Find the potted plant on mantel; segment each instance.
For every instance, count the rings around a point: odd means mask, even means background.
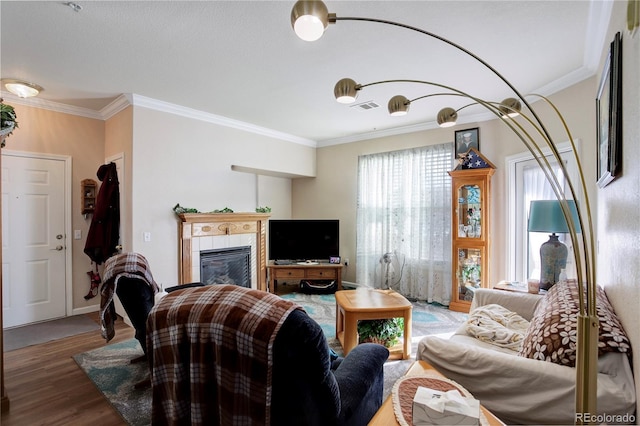
[[[4,104],[2,98],[0,98],[0,147],[4,147],[6,138],[11,135],[14,129],[18,128],[17,116],[14,109],[11,105]]]

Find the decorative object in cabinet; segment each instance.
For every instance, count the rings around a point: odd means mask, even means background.
[[[97,190],[97,182],[92,179],[86,179],[81,181],[81,198],[82,214],[84,215],[93,214],[95,209]]]
[[[472,148],[467,153],[465,157],[461,158],[457,167],[449,173],[452,178],[452,293],[449,309],[468,313],[476,288],[489,287],[489,267],[488,256],[490,244],[489,222],[490,196],[490,180],[495,171],[495,166],[476,150]]]

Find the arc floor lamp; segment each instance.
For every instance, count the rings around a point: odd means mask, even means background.
[[[539,95],[523,95],[501,74],[483,59],[461,46],[441,36],[422,29],[389,20],[361,17],[341,17],[329,12],[327,7],[321,0],[298,0],[291,10],[291,23],[296,34],[303,40],[314,41],[320,38],[329,25],[342,21],[361,21],[398,27],[419,33],[447,44],[473,58],[489,70],[512,91],[513,96],[500,102],[486,101],[452,87],[424,80],[385,80],[361,85],[348,78],[340,80],[333,89],[337,102],[349,103],[354,101],[359,91],[371,85],[402,82],[421,84],[444,89],[445,93],[433,93],[410,100],[401,95],[395,96],[389,101],[389,112],[393,115],[407,114],[411,102],[435,96],[460,96],[470,99],[472,103],[456,110],[448,107],[439,111],[437,118],[438,124],[443,127],[454,126],[459,111],[467,106],[479,104],[498,117],[523,143],[531,153],[545,174],[558,200],[567,223],[574,251],[577,270],[579,295],[586,293],[586,300],[580,299],[577,330],[576,391],[575,406],[577,423],[583,423],[584,414],[597,415],[597,365],[598,319],[596,308],[595,262],[593,256],[595,247],[590,207],[582,166],[568,126],[561,113],[546,97]],[[543,100],[542,104],[551,107],[561,123],[572,146],[572,151],[578,166],[579,182],[573,182],[560,156],[556,143],[536,111],[526,99],[531,96]],[[568,191],[560,183],[545,154],[545,149],[550,151],[561,170],[563,181],[567,183]],[[577,221],[569,205],[570,200],[583,200],[576,203]]]

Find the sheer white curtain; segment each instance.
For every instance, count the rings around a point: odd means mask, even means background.
[[[447,172],[452,169],[453,143],[447,143],[426,147],[367,155],[359,157],[356,244],[356,279],[359,284],[377,288],[391,288],[410,298],[448,305],[451,297],[451,180]]]

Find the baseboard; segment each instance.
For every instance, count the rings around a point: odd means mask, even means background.
[[[80,308],[76,308],[72,310],[72,315],[77,315],[86,314],[99,311],[99,305],[93,305],[89,306]]]
[[[362,285],[354,282],[346,281],[343,280],[342,283],[342,288],[345,289],[356,289],[359,287],[363,287]]]

